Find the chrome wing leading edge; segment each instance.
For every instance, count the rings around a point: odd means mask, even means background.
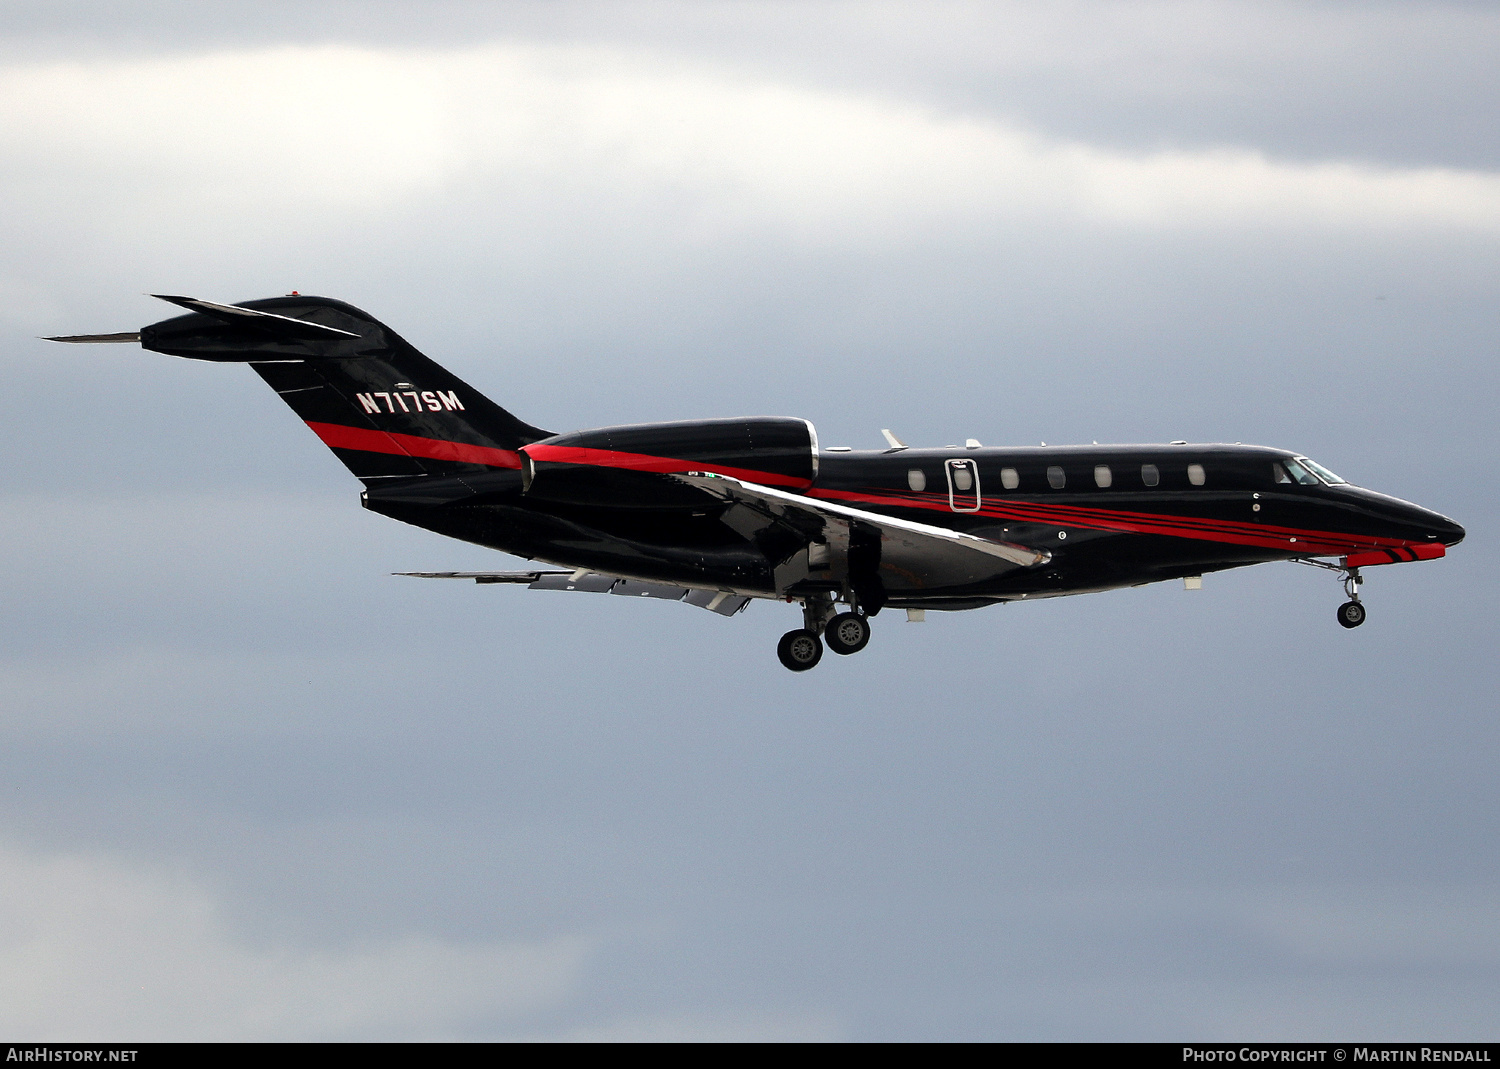
[[[839,577],[840,562],[859,538],[879,539],[878,566],[882,582],[893,596],[920,596],[926,591],[974,583],[1014,569],[1043,566],[1052,560],[1051,552],[902,518],[898,518],[711,473],[691,472],[672,476],[731,504],[723,521],[750,538],[766,525],[779,524],[795,529],[810,540],[803,551],[776,566],[778,594],[794,588],[801,578]]]

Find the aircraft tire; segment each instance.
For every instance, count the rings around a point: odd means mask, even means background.
[[[780,640],[777,647],[777,655],[783,665],[790,670],[799,672],[808,670],[819,664],[823,651],[823,644],[814,632],[804,629],[797,629],[787,632]]]
[[[851,655],[865,648],[871,638],[871,629],[867,618],[854,612],[845,612],[836,615],[829,621],[824,630],[824,639],[828,648],[838,655]]]
[[[1351,600],[1340,606],[1337,613],[1338,622],[1345,628],[1350,629],[1360,626],[1366,619],[1366,611],[1361,602]]]

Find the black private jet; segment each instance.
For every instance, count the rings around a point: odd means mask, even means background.
[[[424,356],[384,324],[342,301],[295,294],[231,306],[177,295],[160,297],[189,311],[130,333],[50,338],[67,342],[135,342],[154,352],[210,361],[247,363],[365,485],[364,507],[435,532],[554,566],[537,570],[400,574],[678,600],[730,617],[757,598],[800,603],[803,626],[782,636],[777,655],[794,672],[816,666],[826,646],[851,655],[869,643],[871,618],[889,606],[920,620],[927,609],[955,610],[1181,579],[1192,589],[1207,572],[1284,559],[1340,573],[1348,600],[1338,608],[1338,623],[1356,628],[1367,615],[1359,596],[1362,567],[1439,558],[1466,533],[1448,517],[1350,484],[1304,455],[1239,443],[987,448],[974,440],[941,449],[910,449],[887,430],[884,451],[820,448],[812,424],[797,418],[755,417],[615,426],[556,434],[521,421]]]

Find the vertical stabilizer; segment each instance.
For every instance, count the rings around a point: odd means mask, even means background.
[[[427,475],[450,476],[521,466],[517,449],[552,433],[524,423],[414,348],[388,327],[347,303],[325,298],[295,295],[228,305],[176,296],[163,298],[193,311],[143,328],[139,338],[144,349],[196,359],[248,363],[357,477],[364,480]]]

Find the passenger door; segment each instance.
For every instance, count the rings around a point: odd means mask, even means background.
[[[981,491],[976,461],[970,459],[949,459],[945,463],[951,510],[955,512],[977,512],[981,504]]]

